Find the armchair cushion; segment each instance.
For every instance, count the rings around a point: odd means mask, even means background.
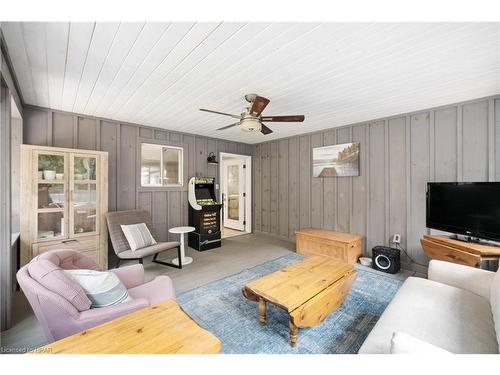
[[[40,284],[49,290],[63,297],[75,307],[79,311],[84,311],[89,309],[91,305],[91,302],[82,287],[76,282],[66,275],[63,269],[46,259],[38,259],[35,261],[30,262],[27,266],[29,275]]]
[[[391,341],[391,354],[451,354],[450,352],[443,349],[439,347],[424,341],[418,339],[410,335],[400,331],[393,333]]]
[[[485,298],[490,299],[490,289],[493,282],[494,272],[448,262],[436,260],[431,260],[428,271],[428,279],[444,284],[468,291]]]
[[[64,270],[65,273],[81,286],[92,303],[91,308],[101,308],[109,306],[121,304],[130,300],[129,294],[126,288],[115,273],[111,272],[103,272],[92,270],[85,270]]]
[[[97,309],[92,309],[85,311],[80,314],[79,321],[85,324],[86,322],[91,323],[89,326],[90,327],[112,320],[124,315],[140,310],[149,306],[147,299],[143,298],[137,298],[121,304],[101,308]]]
[[[124,259],[133,259],[142,258],[147,256],[156,254],[166,250],[173,249],[181,245],[179,242],[161,242],[154,245],[133,251],[131,250],[127,250],[123,251],[118,254],[119,258]]]

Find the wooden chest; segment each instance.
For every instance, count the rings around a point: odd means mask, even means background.
[[[328,257],[332,259],[350,264],[354,264],[362,254],[362,246],[363,236],[329,230],[310,228],[296,230],[296,249],[297,253],[308,255],[318,255]]]

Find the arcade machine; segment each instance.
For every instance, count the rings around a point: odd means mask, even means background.
[[[189,225],[196,229],[192,232],[188,233],[188,243],[190,247],[200,251],[216,248],[221,246],[220,213],[222,205],[216,201],[215,186],[215,179],[210,177],[192,177],[189,181],[188,189],[189,211]]]

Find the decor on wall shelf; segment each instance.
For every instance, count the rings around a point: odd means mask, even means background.
[[[313,148],[313,177],[338,177],[359,176],[359,153],[360,143],[347,143],[342,144]]]
[[[218,165],[219,163],[217,162],[215,154],[212,152],[210,152],[207,158],[208,165],[209,164],[213,164]]]

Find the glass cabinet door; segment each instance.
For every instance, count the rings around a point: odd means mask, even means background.
[[[70,220],[71,234],[74,235],[96,233],[98,222],[96,212],[98,202],[97,179],[98,172],[97,167],[97,158],[93,156],[89,156],[76,154],[71,154],[71,191],[70,214]]]
[[[53,239],[62,238],[67,236],[67,205],[67,201],[66,154],[54,152],[55,153],[39,151],[34,154],[35,172],[36,174],[33,179],[35,186],[35,195],[37,211],[36,216],[37,233],[36,235],[37,239]]]

